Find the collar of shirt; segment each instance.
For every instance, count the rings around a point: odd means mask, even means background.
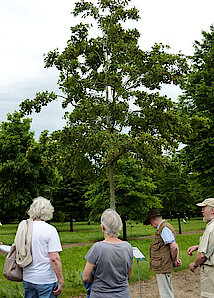
[[[207,223],[207,226],[213,223],[214,223],[214,219],[213,219]]]
[[[164,223],[165,219],[163,219],[158,226],[157,229],[157,231],[162,223],[163,221]]]

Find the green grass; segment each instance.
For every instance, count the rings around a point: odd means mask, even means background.
[[[154,228],[150,225],[146,226],[142,224],[144,223],[137,223],[133,222],[131,223],[135,226],[131,229],[130,224],[130,222],[127,222],[127,234],[128,238],[132,236],[133,237],[146,236],[153,235],[154,233]],[[204,230],[206,226],[206,223],[203,222],[202,218],[197,220],[195,219],[188,220],[186,224],[181,220],[181,228],[182,232],[186,232],[200,230]],[[172,221],[170,220],[167,221],[171,224],[172,224],[176,231],[177,234],[179,232],[178,221],[177,219],[173,219]]]
[[[88,223],[84,222],[74,222],[73,225],[74,232],[90,230],[100,229],[100,224],[98,223],[91,222],[90,225]],[[70,223],[68,222],[64,222],[66,223],[52,223],[57,229],[59,232],[70,231]]]
[[[64,288],[61,297],[66,298],[79,295],[86,292],[80,277],[86,263],[85,256],[91,245],[66,248],[60,253],[63,266],[63,272],[65,280]],[[80,223],[74,222],[74,233],[68,232],[69,228],[69,223],[53,223],[59,232],[60,238],[62,243],[70,243],[88,241],[98,241],[103,239],[100,227],[100,224],[92,223],[91,225],[87,225],[87,223]],[[150,226],[145,226],[141,223],[133,223],[134,226],[131,231],[129,222],[127,225],[127,234],[132,240],[129,241],[132,246],[136,246],[143,252],[146,257],[147,261],[143,261],[139,262],[140,274],[141,280],[146,280],[150,278],[155,274],[149,270],[149,249],[152,239],[148,238],[144,239],[133,239],[135,237],[154,235],[155,229]],[[190,262],[194,261],[194,257],[190,257],[186,252],[189,246],[198,244],[201,233],[193,234],[184,235],[186,234],[177,235],[177,240],[180,250],[180,255],[183,265],[175,270],[178,271],[188,268]],[[22,283],[18,283],[7,281],[5,277],[1,273],[0,278],[0,297],[11,298],[19,298],[24,297],[24,295]],[[1,235],[0,240],[6,244],[10,244],[13,242],[17,226],[18,225],[4,225],[0,227],[0,231]],[[204,229],[206,224],[200,219],[197,220],[193,219],[186,224],[182,223],[182,231],[185,232]],[[138,276],[137,263],[135,259],[133,274],[130,283],[138,282]],[[2,273],[5,259],[5,255],[0,255],[0,269]],[[177,220],[173,220],[172,223],[178,233],[178,227]]]
[[[187,220],[187,221],[186,225],[181,219],[181,228],[182,232],[187,232],[191,231],[204,230],[206,226],[206,224],[203,220],[202,218],[198,218],[200,219],[195,219]],[[172,224],[178,234],[179,229],[178,226],[178,221],[177,219],[173,219],[172,223],[171,220],[168,220],[169,223]]]
[[[4,225],[0,226],[0,241],[6,244],[12,244],[14,240],[18,224],[6,224],[8,225]]]
[[[85,223],[81,222],[80,223],[74,222],[74,232],[69,232],[69,223],[59,224],[61,223],[51,223],[56,227],[59,232],[61,241],[63,243],[72,243],[88,241],[100,241],[103,237],[101,231],[100,224],[96,223],[92,223],[90,226]],[[127,238],[141,237],[146,236],[150,236],[154,234],[154,228],[150,225],[146,226],[141,223],[131,222],[134,226],[132,229],[130,225],[131,221],[127,221]],[[181,220],[181,228],[182,232],[187,232],[199,230],[204,230],[206,225],[202,219],[192,219],[188,220],[186,224]],[[178,223],[177,219],[173,219],[173,221],[167,220],[172,224],[178,234],[179,230]]]
[[[73,224],[74,232],[71,233],[69,230],[70,226],[69,222],[64,223],[50,223],[56,227],[59,233],[61,242],[64,243],[73,243],[89,241],[98,241],[102,239],[102,234],[100,226],[100,223],[96,223],[92,222],[89,226],[86,222],[74,222]],[[131,221],[127,221],[127,237],[130,238],[138,237],[149,236],[154,234],[154,228],[150,225],[146,226],[141,223],[131,222],[134,226],[132,229],[130,225]],[[12,244],[14,240],[15,235],[17,228],[17,224],[13,224],[7,225],[0,226],[1,241],[6,244]],[[206,225],[202,219],[191,219],[189,222],[189,219],[185,225],[181,219],[181,226],[182,232],[194,231],[199,230],[204,230]],[[178,234],[179,229],[178,228],[178,223],[177,219],[173,219],[173,221],[167,220],[172,224]]]
[[[61,243],[75,243],[89,241],[87,242],[94,241],[98,241],[103,239],[103,236],[101,230],[100,231],[84,232],[67,232],[59,233],[60,235],[60,239]]]

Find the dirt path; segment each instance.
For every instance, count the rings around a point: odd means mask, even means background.
[[[200,297],[200,272],[198,268],[195,273],[193,273],[188,270],[183,271],[176,273],[173,274],[173,286],[175,298],[195,298]],[[148,281],[145,281],[141,282],[142,296],[144,298],[159,298],[158,285],[157,286],[156,276]],[[135,283],[137,284],[131,284],[130,287],[131,294],[131,298],[139,298],[140,296],[140,290],[139,283]]]
[[[173,285],[175,298],[196,298],[200,297],[200,273],[199,269],[197,269],[194,274],[188,270],[186,270],[176,273],[173,274]],[[156,277],[153,278],[147,281],[142,281],[141,283],[142,297],[145,298],[160,298],[158,290],[158,286],[157,284]],[[130,285],[131,298],[140,298],[140,290],[139,283],[135,283]],[[81,296],[75,297],[76,298],[86,298],[86,294]]]

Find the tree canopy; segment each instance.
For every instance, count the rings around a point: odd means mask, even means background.
[[[59,71],[59,87],[62,92],[62,108],[70,108],[70,112],[66,113],[67,125],[62,131],[54,135],[56,143],[64,144],[62,151],[59,155],[61,161],[66,157],[63,151],[68,155],[77,170],[88,165],[94,165],[99,171],[108,168],[110,186],[110,206],[115,209],[114,167],[120,158],[130,156],[141,160],[145,167],[152,167],[158,164],[165,152],[177,148],[179,140],[183,138],[190,128],[186,125],[171,99],[159,94],[162,84],[182,84],[182,77],[188,68],[185,57],[180,54],[171,54],[167,52],[168,47],[161,44],[155,44],[149,52],[141,50],[138,43],[140,35],[137,29],[126,29],[125,24],[139,19],[138,11],[135,7],[129,8],[130,1],[117,0],[99,0],[95,4],[85,1],[80,1],[75,4],[73,15],[81,17],[83,21],[76,25],[71,27],[71,36],[62,54],[56,49],[48,53],[45,57],[45,67],[56,67]],[[55,93],[46,91],[42,93],[38,93],[34,99],[24,101],[21,105],[22,114],[29,114],[34,110],[38,113],[44,105],[57,98]]]
[[[202,31],[202,41],[195,41],[194,47],[195,51],[191,59],[191,70],[186,79],[184,94],[181,98],[181,103],[184,114],[185,113],[190,117],[194,116],[201,120],[201,122],[196,123],[197,131],[187,140],[187,145],[182,152],[182,156],[189,173],[194,173],[197,180],[202,185],[203,189],[201,194],[204,196],[208,196],[213,195],[214,187],[214,138],[214,26],[210,26],[210,32]]]
[[[45,162],[45,153],[43,157],[46,147],[44,144],[36,142],[33,134],[30,130],[31,119],[22,119],[20,113],[16,112],[13,114],[8,116],[8,121],[2,122],[0,126],[0,198],[1,202],[0,211],[0,218],[2,222],[7,222],[17,218],[21,219],[26,213],[27,209],[31,203],[33,198],[40,195],[50,197],[54,187],[57,185],[59,178],[57,169],[53,166],[51,166]]]

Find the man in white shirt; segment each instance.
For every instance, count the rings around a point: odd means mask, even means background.
[[[187,253],[192,256],[194,251],[198,250],[196,257],[194,262],[190,263],[189,267],[192,272],[194,272],[196,268],[200,265],[200,272],[201,280],[200,285],[201,297],[214,297],[214,198],[209,198],[200,203],[196,205],[202,207],[202,211],[204,218],[203,218],[207,225],[205,230],[200,240],[200,244],[198,245],[192,246],[188,248]]]

